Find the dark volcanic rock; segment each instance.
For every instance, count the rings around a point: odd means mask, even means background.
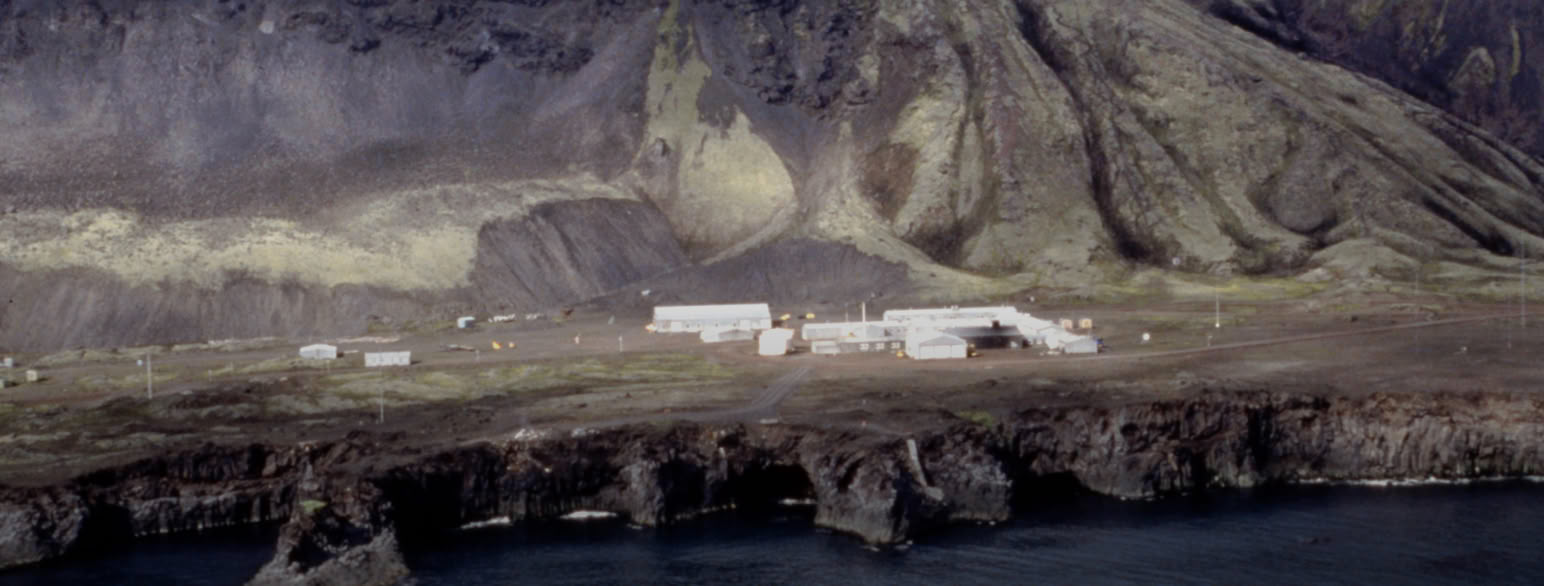
[[[594,300],[597,306],[646,308],[668,303],[729,303],[755,300],[773,303],[822,303],[843,299],[868,299],[910,291],[906,266],[858,251],[849,245],[805,239],[788,239],[760,247],[744,254],[709,264],[683,267],[664,275],[638,281],[616,295]],[[644,289],[650,292],[648,296],[639,295]]]
[[[0,493],[0,569],[41,561],[61,556],[77,543],[86,519],[87,509],[79,495],[63,490],[8,490]]]
[[[817,523],[875,543],[898,543],[952,521],[998,521],[1045,498],[1078,490],[1122,498],[1151,498],[1202,490],[1279,483],[1429,479],[1520,478],[1544,471],[1544,399],[1524,394],[1417,394],[1338,397],[1262,392],[1209,392],[1191,398],[1100,406],[1034,407],[1010,415],[988,429],[949,417],[912,438],[804,426],[648,425],[464,446],[424,456],[407,446],[375,447],[381,438],[366,437],[308,448],[210,447],[93,473],[62,487],[12,488],[0,496],[0,567],[30,563],[147,532],[186,531],[217,525],[287,519],[274,557],[254,581],[258,583],[390,583],[406,575],[400,550],[467,523],[498,519],[551,519],[576,510],[612,511],[642,526],[665,524],[730,507],[764,508],[784,499],[814,499]]]
[[[1499,0],[1457,3],[1428,0],[1397,2],[1316,2],[1300,0],[1190,0],[1206,6],[1217,15],[1284,46],[1366,73],[1438,106],[1539,157],[1544,152],[1544,63],[1536,49],[1544,38],[1544,6],[1529,0]]]
[[[499,306],[490,308],[494,311],[567,304],[604,295],[626,285],[683,267],[689,260],[675,240],[663,215],[655,207],[633,202],[593,199],[540,205],[525,218],[494,222],[484,225],[478,236],[478,255],[471,279],[479,298],[498,300]]]
[[[262,567],[248,584],[255,585],[284,584],[328,585],[378,585],[397,584],[409,574],[397,543],[395,530],[389,521],[391,502],[380,497],[376,488],[369,483],[356,483],[340,487],[317,488],[305,491],[289,522],[281,530],[274,558]]]

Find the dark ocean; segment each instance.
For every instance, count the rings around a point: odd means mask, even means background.
[[[1414,487],[1307,487],[1231,492],[1153,502],[1126,502],[1090,497],[1052,503],[1003,525],[957,527],[921,538],[910,547],[879,549],[812,527],[810,510],[793,508],[768,516],[718,515],[663,529],[637,529],[617,521],[555,522],[466,530],[435,540],[408,555],[417,585],[560,584],[989,584],[1022,583],[1083,584],[1544,584],[1544,485],[1533,483],[1482,483],[1473,485]],[[270,527],[148,539],[91,557],[0,574],[0,584],[242,584],[269,557],[276,529]]]

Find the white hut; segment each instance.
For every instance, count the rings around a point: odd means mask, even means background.
[[[1098,340],[1091,337],[1084,336],[1066,342],[1062,347],[1062,351],[1067,354],[1091,354],[1098,353],[1099,349]]]
[[[699,335],[702,342],[707,343],[715,343],[735,341],[746,341],[755,339],[755,333],[747,329],[707,329],[701,331]]]
[[[338,350],[336,346],[325,344],[313,344],[300,348],[299,354],[300,358],[329,360],[336,359]]]
[[[456,319],[457,327],[459,329],[468,329],[475,320],[475,316],[463,316]]]
[[[410,351],[402,351],[398,352],[377,352],[364,354],[365,367],[407,366],[411,365]]]
[[[785,328],[764,330],[760,335],[758,343],[758,353],[763,356],[779,356],[787,354],[790,348],[792,339],[794,335],[794,330]]]
[[[687,332],[698,332],[710,329],[730,329],[763,330],[772,328],[772,319],[768,303],[750,304],[675,306],[657,306],[654,310],[653,331],[664,333]]]
[[[907,335],[905,345],[907,355],[915,359],[935,359],[966,358],[968,349],[966,341],[959,337],[934,331],[917,331]]]

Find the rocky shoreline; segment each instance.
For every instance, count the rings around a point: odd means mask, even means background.
[[[265,522],[284,522],[273,559],[253,579],[253,583],[395,583],[409,574],[400,552],[418,540],[472,523],[498,518],[517,521],[554,518],[579,510],[611,511],[638,525],[661,525],[728,508],[769,507],[784,499],[813,499],[816,524],[877,544],[900,543],[950,523],[1005,520],[1045,498],[1079,490],[1120,498],[1156,498],[1200,490],[1280,483],[1371,482],[1418,478],[1446,481],[1537,476],[1544,470],[1544,397],[1518,393],[1319,395],[1302,393],[1222,392],[1112,406],[1029,407],[995,421],[967,421],[939,412],[936,426],[908,437],[869,429],[797,424],[662,424],[544,434],[527,431],[508,438],[437,450],[407,445],[402,436],[357,433],[339,442],[297,445],[206,446],[83,475],[62,486],[0,488],[0,569],[28,564],[140,535]]]

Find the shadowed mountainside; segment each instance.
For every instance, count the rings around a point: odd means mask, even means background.
[[[1365,73],[1446,110],[1537,157],[1544,153],[1544,63],[1529,54],[1544,40],[1544,5],[1526,0],[1503,0],[1479,2],[1349,0],[1338,2],[1310,2],[1302,0],[1191,0],[1218,15],[1279,44]]]
[[[743,298],[755,284],[804,280],[828,249],[854,273],[764,292],[770,300],[866,297],[879,292],[958,297],[1105,282],[1150,265],[1192,273],[1294,275],[1345,282],[1423,274],[1429,282],[1475,282],[1504,271],[1524,249],[1544,250],[1544,165],[1521,149],[1395,87],[1442,105],[1530,149],[1532,139],[1488,114],[1503,92],[1524,106],[1535,67],[1521,51],[1539,25],[1521,9],[1450,9],[1433,24],[1456,40],[1416,62],[1419,76],[1401,77],[1410,53],[1369,51],[1417,8],[1371,8],[1358,36],[1324,26],[1340,13],[1308,3],[1052,0],[887,3],[861,0],[508,2],[455,0],[337,3],[306,0],[49,2],[0,0],[0,296],[0,346],[27,349],[270,334],[347,333],[373,323],[444,319],[463,312],[507,313],[609,298],[654,282],[701,283],[695,299]],[[1513,59],[1491,50],[1492,71],[1517,71],[1504,85],[1444,56],[1497,27],[1516,30]],[[1420,88],[1449,70],[1462,88],[1491,87],[1480,102]],[[1297,54],[1294,46],[1383,77],[1394,86]]]

